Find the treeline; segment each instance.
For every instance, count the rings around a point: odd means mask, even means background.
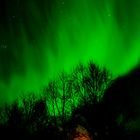
[[[41,136],[45,135],[51,137],[57,136],[63,133],[62,138],[66,134],[69,129],[67,127],[69,122],[75,119],[77,115],[74,115],[76,110],[80,107],[87,105],[92,105],[101,101],[104,95],[105,90],[107,89],[112,82],[112,77],[111,73],[104,68],[95,65],[91,60],[87,66],[80,64],[75,68],[73,70],[70,74],[63,72],[54,80],[50,81],[50,82],[43,90],[39,98],[36,98],[36,94],[30,94],[27,96],[18,98],[11,106],[5,105],[1,110],[0,117],[1,127],[1,131],[7,131],[12,132],[13,135],[21,132],[23,135],[23,132],[29,135],[41,134]],[[73,123],[77,123],[73,121]],[[85,122],[86,124],[86,119]]]

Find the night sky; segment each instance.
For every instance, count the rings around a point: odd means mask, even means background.
[[[114,76],[127,74],[128,71],[132,69],[138,64],[140,57],[140,1],[138,0],[1,0],[0,3],[0,98],[1,103],[5,101],[11,101],[20,94],[27,91],[38,91],[52,78],[54,78],[57,74],[63,70],[69,72],[80,62],[86,65],[88,61],[92,59],[97,64],[104,66],[112,72]]]

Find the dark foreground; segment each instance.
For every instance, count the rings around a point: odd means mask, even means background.
[[[62,140],[73,139],[75,125],[80,125],[84,127],[89,133],[93,140],[105,140],[103,139],[112,140],[140,140],[140,69],[138,68],[130,73],[129,75],[116,79],[110,88],[106,92],[102,102],[98,103],[96,102],[90,106],[87,102],[81,107],[75,110],[70,120],[62,126],[66,129],[61,129],[51,125],[51,123],[46,127],[39,123],[36,131],[30,132],[26,126],[28,126],[28,120],[26,123],[22,122],[22,124],[15,113],[15,118],[5,125],[0,125],[0,134],[2,139],[7,139],[11,138],[18,139],[39,139],[58,140]],[[21,125],[16,125],[19,121]]]

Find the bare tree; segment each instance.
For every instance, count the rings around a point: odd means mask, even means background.
[[[75,68],[71,74],[65,73],[64,71],[60,74],[59,74],[57,79],[54,80],[49,83],[45,90],[47,107],[48,107],[50,111],[50,115],[53,116],[53,117],[55,121],[55,125],[62,124],[66,123],[65,122],[70,116],[73,110],[76,109],[81,103],[81,105],[88,102],[89,103],[93,103],[96,98],[98,102],[99,101],[103,95],[104,92],[108,85],[109,81],[111,81],[111,76],[109,72],[105,69],[101,68],[90,61],[89,65],[87,66],[80,64]]]
[[[56,83],[56,81],[51,81],[48,85],[46,89],[45,88],[46,100],[46,104],[49,111],[50,116],[53,116],[54,120],[54,121],[55,124],[53,125],[57,125],[57,120],[56,120],[58,116],[62,115],[61,114],[60,109],[58,106],[57,95],[58,97],[57,92],[58,94],[57,89],[58,89]]]
[[[96,65],[91,61],[90,60],[87,72],[87,76],[83,77],[83,84],[85,89],[87,93],[89,98],[91,101],[97,99],[97,101],[100,101],[102,98],[106,89],[111,81],[112,75],[111,77],[111,73],[104,68],[100,67],[97,65]]]

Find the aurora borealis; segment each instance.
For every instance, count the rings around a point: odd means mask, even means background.
[[[54,78],[57,74],[63,70],[69,72],[80,62],[86,65],[88,61],[92,59],[96,64],[105,66],[108,69],[116,76],[125,74],[132,69],[138,64],[140,56],[140,44],[139,40],[140,34],[139,35],[140,30],[139,26],[140,22],[140,1],[136,0],[62,0],[10,0],[3,0],[0,4],[0,14],[1,18],[0,23],[0,94],[1,104],[6,101],[9,102],[19,95],[28,91],[33,91],[39,94],[40,90],[48,83],[50,79]]]

